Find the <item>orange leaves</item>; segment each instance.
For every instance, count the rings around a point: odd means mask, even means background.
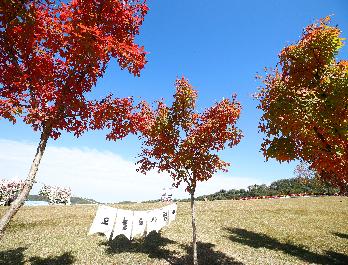
[[[196,105],[197,93],[183,76],[181,79],[177,79],[175,83],[176,91],[172,108],[172,114],[173,112],[172,118],[174,123],[181,126],[183,130],[187,132],[195,121],[194,111]]]
[[[197,93],[184,77],[175,81],[176,91],[172,106],[168,107],[162,102],[159,102],[156,110],[147,109],[149,124],[142,132],[143,146],[139,161],[136,163],[140,165],[139,170],[144,173],[152,169],[156,168],[160,171],[166,171],[173,177],[173,186],[178,186],[181,182],[185,183],[187,192],[194,192],[198,181],[209,180],[217,170],[225,170],[229,164],[221,160],[215,152],[225,148],[226,143],[231,147],[239,143],[242,136],[241,131],[235,126],[240,114],[240,105],[236,100],[236,96],[232,96],[232,100],[224,99],[208,109],[202,114],[195,113],[195,109]]]
[[[295,44],[284,48],[279,56],[279,63],[275,70],[267,74],[263,80],[264,86],[260,88],[257,97],[260,102],[258,108],[263,111],[259,127],[265,135],[262,149],[266,158],[273,157],[280,161],[288,161],[296,159],[303,159],[326,180],[342,188],[347,187],[348,179],[348,92],[348,75],[345,61],[337,62],[335,56],[343,44],[339,29],[328,25],[329,18],[325,18],[317,23],[306,27],[301,39]]]
[[[308,85],[313,79],[317,78],[318,71],[325,67],[334,63],[334,57],[343,45],[342,40],[339,36],[341,32],[338,28],[327,26],[330,19],[329,17],[326,18],[319,21],[319,22],[306,27],[301,38],[295,45],[291,45],[283,49],[279,56],[279,64],[282,69],[282,78],[291,77],[286,80],[292,85],[298,85],[300,82],[303,85]]]
[[[199,121],[195,127],[191,129],[190,134],[183,143],[186,148],[197,149],[201,152],[218,151],[225,148],[223,146],[227,143],[231,147],[239,143],[241,139],[242,135],[241,131],[236,128],[235,124],[239,117],[241,108],[239,103],[236,101],[236,97],[233,95],[231,102],[229,99],[225,99],[217,103],[212,107],[208,109],[199,117]]]

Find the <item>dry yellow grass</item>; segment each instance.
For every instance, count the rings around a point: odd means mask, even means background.
[[[197,202],[197,210],[199,259],[200,265],[229,264],[348,264],[348,197],[325,197],[323,198],[309,198],[243,201],[225,201]],[[61,265],[72,264],[179,264],[191,264],[190,248],[191,236],[191,224],[189,203],[179,203],[177,219],[160,234],[152,233],[147,238],[129,241],[121,236],[112,241],[108,241],[101,235],[86,236],[95,214],[97,206],[93,205],[24,207],[17,215],[7,231],[0,245],[0,264],[11,264],[15,265],[28,264],[36,265],[43,264]],[[161,203],[146,204],[114,205],[119,208],[132,209],[151,209],[161,206]],[[6,209],[0,206],[0,215]]]

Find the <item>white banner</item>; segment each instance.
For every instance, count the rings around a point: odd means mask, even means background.
[[[153,209],[155,210],[148,211],[147,214],[147,226],[146,231],[148,235],[151,231],[155,231],[157,232],[162,228],[161,225],[160,221],[161,213],[159,209]]]
[[[122,234],[126,236],[129,239],[131,239],[133,223],[133,216],[134,212],[130,210],[128,210],[118,209],[117,214],[116,221],[114,226],[113,239],[118,235]]]
[[[169,223],[168,221],[169,225],[171,222],[175,220],[177,211],[177,204],[175,203],[172,204],[167,206],[169,210]]]
[[[129,239],[133,238],[136,236],[144,236],[145,230],[148,235],[152,230],[157,232],[170,223],[175,220],[177,209],[177,205],[175,204],[168,205],[162,208],[148,211],[136,211],[120,209],[104,206],[99,206],[94,220],[88,234],[98,233],[96,232],[104,233],[109,240],[112,231],[113,233],[112,239],[121,234],[125,235]]]
[[[116,217],[117,211],[118,209],[102,205],[98,207],[96,215],[91,226],[88,234],[101,233],[106,234],[104,235],[109,239],[112,232]]]
[[[133,222],[133,229],[132,231],[131,238],[133,238],[137,236],[143,236],[145,232],[147,220],[147,211],[134,211]]]
[[[169,213],[170,207],[169,207],[170,205],[164,207],[159,209],[160,213],[158,223],[159,221],[159,227],[163,228],[164,227],[169,223]]]

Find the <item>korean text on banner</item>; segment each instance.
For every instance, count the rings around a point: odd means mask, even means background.
[[[146,231],[148,235],[151,231],[155,231],[157,232],[163,227],[160,227],[160,217],[161,211],[160,213],[159,209],[153,209],[155,210],[148,211],[147,214],[147,226]]]
[[[133,238],[137,236],[143,236],[145,232],[146,227],[147,215],[147,211],[134,211],[133,222],[133,228],[131,238]]]
[[[128,210],[118,209],[117,214],[116,221],[114,226],[113,239],[118,235],[122,235],[121,234],[125,235],[128,239],[131,239],[133,223],[133,216],[134,212],[130,210]]]
[[[158,223],[159,223],[158,227],[160,227],[160,229],[164,227],[168,224],[169,220],[169,209],[170,211],[169,205],[159,209],[160,213]]]
[[[103,206],[99,206],[95,217],[91,226],[88,234],[101,233],[102,233],[109,239],[112,232],[116,217],[117,213],[117,209],[115,208],[110,207],[102,205]]]
[[[168,206],[169,210],[169,223],[170,223],[175,220],[177,211],[177,205],[178,204],[174,203]]]

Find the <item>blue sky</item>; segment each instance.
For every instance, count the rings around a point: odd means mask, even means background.
[[[134,96],[136,100],[141,98],[151,102],[160,98],[171,101],[174,90],[175,78],[184,75],[199,92],[198,110],[202,111],[223,97],[229,97],[235,92],[243,108],[239,125],[245,136],[239,145],[235,148],[223,151],[221,155],[224,160],[231,163],[230,171],[222,179],[205,192],[218,190],[222,188],[233,188],[233,177],[242,186],[252,182],[269,183],[276,179],[292,177],[295,163],[281,164],[275,161],[266,162],[259,151],[262,137],[258,132],[258,121],[261,114],[256,108],[257,103],[251,96],[260,84],[255,79],[256,73],[262,73],[264,67],[275,66],[278,54],[283,47],[298,40],[304,27],[322,17],[333,14],[332,25],[339,25],[343,37],[348,38],[348,1],[232,1],[178,0],[174,1],[165,0],[161,1],[147,1],[150,9],[136,42],[146,47],[148,62],[141,74],[141,78],[135,78],[126,71],[121,71],[115,61],[110,62],[104,77],[98,81],[92,96],[99,98],[111,91],[119,97]],[[61,148],[95,152],[117,156],[133,164],[140,149],[139,141],[132,135],[119,142],[109,142],[105,140],[105,132],[89,132],[77,139],[65,133],[58,141],[50,141],[48,145],[54,148]],[[29,144],[34,151],[40,135],[33,132],[29,126],[18,123],[14,126],[6,121],[0,120],[0,139],[7,143],[22,143],[25,150]],[[60,182],[48,168],[44,175],[38,175],[46,182],[51,182],[57,185],[63,184],[69,186],[79,185],[77,193],[106,200],[138,199],[142,196],[131,195],[122,197],[105,195],[101,187],[100,194],[86,188],[82,190],[83,183],[73,180],[74,174],[64,171],[70,177]],[[33,157],[28,158],[28,164],[20,166],[0,157],[0,177],[11,177],[12,173],[23,179]],[[340,52],[339,58],[348,58],[348,48],[346,45]],[[144,178],[140,175],[138,180],[146,187],[148,178]],[[16,145],[18,149],[16,152],[21,152],[20,145]],[[0,153],[9,152],[3,148]],[[246,177],[247,182],[240,181]],[[61,169],[58,165],[55,172]],[[102,179],[102,175],[95,177]]]

